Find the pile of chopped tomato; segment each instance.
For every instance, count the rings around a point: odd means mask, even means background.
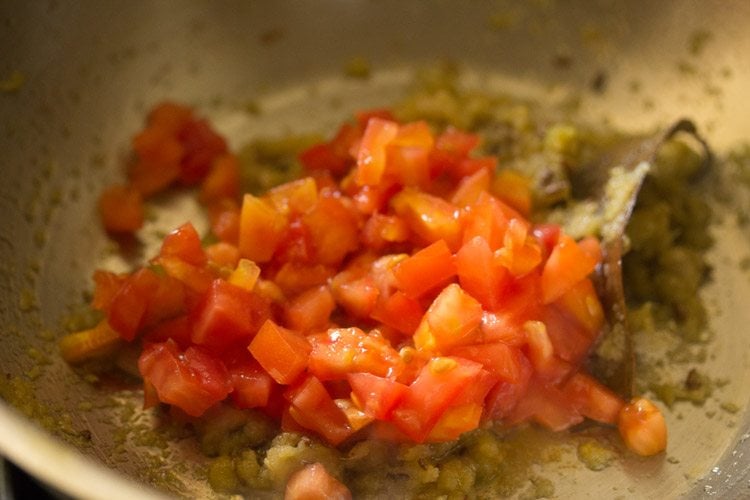
[[[496,168],[497,158],[476,156],[479,136],[451,128],[436,134],[426,122],[399,123],[385,110],[362,113],[339,129],[335,137],[300,153],[306,176],[274,188],[261,197],[240,193],[237,161],[209,125],[178,104],[161,104],[151,113],[147,128],[133,139],[136,159],[130,170],[128,185],[115,188],[140,200],[176,183],[200,184],[200,199],[206,206],[217,243],[204,246],[190,222],[166,236],[160,251],[147,265],[126,276],[97,270],[93,306],[107,314],[103,323],[68,345],[69,360],[85,359],[87,346],[98,353],[113,337],[143,344],[138,365],[144,381],[147,407],[164,402],[194,417],[225,400],[239,408],[257,408],[279,420],[282,429],[316,434],[334,446],[361,436],[421,443],[453,440],[488,419],[514,424],[530,421],[562,431],[586,418],[613,425],[626,403],[584,371],[582,364],[603,327],[603,311],[589,277],[602,257],[597,239],[575,241],[555,225],[530,223],[531,192],[523,176]],[[100,199],[105,226],[114,231],[134,231],[138,226],[129,209],[111,211],[112,189]]]

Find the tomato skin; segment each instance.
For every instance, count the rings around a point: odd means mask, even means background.
[[[210,407],[226,398],[231,390],[227,370],[221,362],[200,348],[190,346],[182,353],[175,342],[169,340],[165,342],[146,345],[139,359],[138,366],[141,374],[146,382],[154,387],[160,401],[176,406],[189,415],[196,417],[200,416]]]
[[[364,372],[348,373],[347,378],[352,390],[352,396],[358,406],[368,414],[377,419],[382,420],[388,419],[392,410],[401,400],[405,395],[408,389],[407,386],[396,381],[369,373]]]
[[[222,351],[234,345],[247,344],[258,331],[261,326],[270,316],[270,305],[268,301],[258,295],[220,279],[216,279],[212,283],[208,291],[202,300],[191,314],[194,326],[191,338],[193,343],[197,345],[202,345],[218,352]]]
[[[298,333],[279,326],[269,319],[263,324],[258,333],[247,348],[253,356],[277,383],[284,385],[292,384],[305,370],[308,365],[308,357],[312,348],[306,338]]]
[[[397,285],[409,298],[418,298],[430,290],[446,283],[457,273],[452,253],[444,240],[439,240],[434,243],[420,250],[413,255],[397,264],[393,270]]]

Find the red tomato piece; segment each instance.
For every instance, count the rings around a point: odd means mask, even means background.
[[[533,378],[527,391],[507,417],[508,423],[514,424],[526,421],[533,421],[553,431],[558,432],[569,428],[583,421],[583,417],[576,409],[572,403],[562,391],[553,385],[547,385]]]
[[[424,442],[437,421],[451,404],[464,389],[471,386],[477,379],[482,371],[482,364],[456,357],[440,357],[432,359],[424,366],[415,380],[410,385],[406,395],[392,411],[392,422],[413,441],[419,443]]]
[[[346,378],[348,373],[363,372],[371,373],[382,377],[397,376],[403,368],[403,363],[399,354],[382,335],[375,331],[367,333],[357,327],[329,329],[326,333],[312,335],[308,337],[313,346],[309,359],[308,370],[321,380],[334,380]]]
[[[285,487],[284,500],[351,500],[352,496],[347,487],[332,476],[327,472],[322,464],[318,463],[315,463],[306,465],[300,470],[291,475]]]
[[[344,412],[337,406],[322,383],[314,375],[308,375],[299,383],[293,386],[285,393],[285,397],[290,403],[289,413],[296,422],[307,429],[315,431],[333,445],[338,445],[351,435],[353,431]]]
[[[562,312],[575,320],[590,336],[597,337],[604,323],[604,313],[600,302],[593,285],[590,279],[584,279],[564,293],[554,304]]]
[[[525,216],[527,216],[531,213],[533,197],[532,195],[531,180],[519,173],[511,170],[501,170],[496,175],[491,188],[493,194]]]
[[[355,181],[359,186],[370,185],[376,185],[380,183],[386,166],[386,147],[396,137],[399,127],[397,123],[377,117],[373,117],[368,120],[357,154],[357,165],[355,173]]]
[[[206,247],[205,251],[209,262],[214,265],[225,268],[234,269],[237,265],[240,259],[240,255],[239,250],[236,246],[226,242],[223,241],[215,243]]]
[[[102,270],[94,270],[93,279],[95,284],[93,296],[91,304],[93,308],[104,312],[108,312],[113,299],[122,285],[127,279],[127,275],[122,275]]]
[[[138,366],[144,381],[154,387],[160,401],[178,407],[189,415],[196,417],[202,415],[208,408],[225,399],[231,390],[227,370],[219,360],[199,348],[190,347],[182,353],[175,342],[170,340],[166,342],[146,345],[139,359]]]
[[[111,327],[120,334],[123,339],[130,341],[134,339],[142,325],[148,307],[149,297],[153,295],[159,286],[159,278],[154,272],[147,268],[143,268],[127,278],[112,299],[108,313],[108,321]]]
[[[532,234],[537,240],[541,247],[543,260],[547,260],[552,251],[557,244],[561,231],[560,225],[554,224],[540,224],[533,227]]]
[[[179,138],[185,149],[185,154],[181,163],[181,181],[185,184],[195,184],[203,180],[209,171],[214,160],[227,151],[227,145],[225,140],[215,132],[206,120],[190,120],[180,129]]]
[[[482,319],[482,309],[481,304],[455,284],[450,284],[438,295],[430,306],[420,326],[414,334],[414,343],[416,348],[432,352],[447,352],[457,346],[475,343],[482,336],[479,329]]]
[[[585,373],[577,372],[570,377],[562,387],[562,391],[581,415],[602,423],[613,425],[617,423],[619,413],[626,403],[609,389]]]
[[[462,288],[479,301],[488,310],[497,310],[502,304],[506,289],[511,279],[507,270],[504,266],[497,265],[489,245],[483,237],[477,236],[467,242],[460,248],[455,257],[456,266],[459,282]]]
[[[424,310],[418,301],[407,296],[399,290],[388,297],[380,301],[375,307],[371,314],[371,318],[381,322],[403,334],[411,336],[419,325],[424,314]]]
[[[378,300],[379,292],[371,276],[366,276],[356,279],[351,279],[344,271],[333,278],[331,285],[331,289],[336,302],[350,315],[357,318],[368,318],[376,306]]]
[[[305,332],[319,328],[323,328],[328,325],[330,316],[336,305],[332,294],[328,286],[323,285],[306,291],[294,298],[287,304],[284,312],[284,316],[287,324],[290,328],[300,331]]]
[[[575,321],[564,314],[554,305],[549,305],[543,308],[542,320],[546,326],[546,330],[556,355],[562,359],[574,365],[580,364],[589,352],[595,339]]]
[[[528,223],[524,220],[514,218],[509,221],[507,230],[504,237],[504,246],[495,252],[495,257],[498,262],[507,269],[514,276],[523,276],[527,274],[537,267],[542,261],[542,252],[538,243],[528,235],[529,227]]]
[[[357,405],[368,414],[377,419],[384,420],[389,418],[391,410],[398,404],[405,395],[409,387],[391,379],[377,376],[370,373],[348,373],[347,378],[352,390],[352,397]]]
[[[444,172],[449,173],[457,178],[461,178],[461,172],[459,168],[460,163],[479,145],[480,139],[478,135],[464,132],[453,127],[448,127],[443,133],[438,136],[435,143],[435,147],[431,155],[431,167],[433,178]]]
[[[148,124],[174,134],[180,131],[193,117],[193,112],[189,107],[176,103],[168,101],[164,101],[156,105],[150,112],[148,118]]]
[[[519,322],[518,318],[514,316],[513,312],[498,313],[484,311],[482,317],[482,322],[480,327],[482,336],[481,337],[483,343],[501,342],[513,347],[520,347],[526,344],[527,340],[525,330],[523,326],[523,321]]]
[[[322,170],[327,170],[335,174],[340,174],[346,171],[350,162],[348,155],[342,155],[337,152],[335,147],[328,143],[318,143],[301,152],[298,158],[303,167],[309,171]]]
[[[391,199],[391,205],[396,214],[402,217],[414,234],[427,244],[433,243],[443,239],[451,249],[458,249],[461,237],[461,223],[459,219],[460,214],[458,208],[441,198],[424,192],[418,191],[413,188],[405,188]]]
[[[520,400],[525,395],[534,371],[528,359],[523,354],[518,358],[519,364],[518,381],[512,382],[501,380],[493,387],[487,396],[485,402],[485,417],[496,420],[504,419],[513,411]]]
[[[216,158],[213,162],[206,176],[201,183],[201,190],[199,195],[199,199],[202,203],[207,204],[226,198],[234,200],[239,199],[240,191],[241,178],[239,161],[233,154],[225,154]]]
[[[588,276],[594,269],[597,263],[596,258],[582,250],[572,238],[562,234],[544,266],[541,279],[542,291],[542,299],[545,304],[555,301],[579,282]]]
[[[143,200],[141,195],[135,188],[128,186],[114,185],[104,190],[99,198],[99,211],[104,228],[108,231],[114,233],[131,233],[140,229],[144,221],[144,215]]]
[[[167,275],[182,283],[189,289],[198,294],[202,294],[206,292],[213,282],[214,276],[208,269],[191,264],[178,257],[172,256],[160,256],[152,262],[161,267]]]
[[[282,213],[286,216],[303,214],[313,208],[318,200],[318,192],[315,180],[311,177],[307,177],[282,184],[273,188],[268,192],[267,196],[278,212]]]
[[[471,431],[478,427],[483,413],[485,399],[489,391],[497,384],[498,380],[496,376],[488,371],[482,370],[472,385],[467,387],[459,394],[434,425],[426,440],[430,442],[440,442],[453,441],[459,438],[463,433]]]
[[[144,335],[144,341],[151,343],[158,343],[165,342],[171,339],[182,349],[188,348],[192,343],[191,339],[192,329],[192,324],[187,315],[182,315],[171,319],[163,321],[147,331]]]
[[[235,406],[240,409],[257,408],[265,407],[269,401],[272,389],[275,383],[271,376],[253,359],[248,355],[246,359],[237,358],[228,364],[229,378],[233,388],[230,395]]]
[[[202,247],[200,237],[192,224],[187,222],[168,234],[163,240],[160,252],[160,256],[169,257],[176,257],[190,264],[197,266],[204,266],[207,261],[207,257]]]
[[[223,242],[227,242],[236,246],[238,245],[241,214],[240,208],[237,202],[230,199],[224,198],[210,204],[207,209],[212,232],[217,238]]]
[[[302,222],[309,231],[312,243],[315,250],[315,258],[318,263],[331,265],[339,263],[346,255],[359,247],[358,222],[351,209],[343,204],[340,198],[329,196],[322,196],[311,210],[302,217]]]
[[[244,194],[240,217],[239,236],[239,242],[238,247],[242,256],[259,263],[268,262],[271,258],[282,239],[287,226],[286,218],[269,203],[250,194]]]
[[[272,279],[278,287],[286,294],[290,296],[298,294],[313,287],[325,284],[335,273],[335,267],[320,264],[314,265],[310,265],[294,262],[284,263]]]
[[[444,240],[439,240],[420,250],[413,255],[397,264],[393,269],[393,273],[396,279],[397,286],[410,298],[418,298],[427,292],[449,282],[456,275],[456,267],[452,253]]]
[[[248,347],[249,351],[265,370],[280,384],[288,385],[295,381],[308,366],[308,357],[312,348],[310,344],[305,337],[298,333],[279,326],[269,319],[263,325]]]
[[[202,301],[192,313],[194,324],[192,340],[196,345],[203,345],[219,351],[226,349],[233,345],[246,344],[253,338],[261,326],[270,316],[270,305],[267,300],[254,293],[220,279],[214,280]]]
[[[469,345],[456,347],[450,351],[450,355],[481,363],[488,372],[493,374],[501,380],[511,383],[518,383],[522,375],[522,359],[523,355],[519,349],[510,346],[501,342],[493,342],[495,343]]]
[[[509,222],[513,215],[512,209],[504,205],[501,201],[485,192],[479,194],[477,201],[470,208],[464,219],[463,243],[465,243],[478,236],[483,238],[489,245],[491,250],[495,251],[503,246],[505,234],[507,230]]]
[[[461,179],[458,184],[450,199],[451,203],[462,208],[470,206],[476,203],[481,193],[485,192],[489,189],[491,178],[491,171],[486,168],[480,168],[479,170]]]

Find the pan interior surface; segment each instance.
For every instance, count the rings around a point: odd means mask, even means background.
[[[122,178],[132,136],[151,104],[167,98],[197,106],[237,150],[251,138],[310,132],[328,134],[356,109],[392,104],[402,98],[414,80],[415,70],[449,61],[460,67],[465,86],[573,108],[583,120],[635,132],[662,126],[682,116],[694,119],[721,158],[747,140],[750,116],[743,112],[750,81],[750,67],[743,63],[750,48],[750,8],[742,2],[603,2],[534,2],[522,8],[513,2],[461,5],[449,2],[321,2],[301,7],[249,3],[193,4],[134,2],[60,4],[56,2],[0,6],[0,44],[8,49],[0,65],[1,149],[6,182],[0,186],[2,283],[0,300],[2,395],[10,404],[0,406],[0,425],[15,431],[0,435],[0,451],[59,489],[77,496],[127,496],[142,483],[173,494],[208,496],[212,494],[200,477],[206,462],[193,441],[175,433],[157,414],[142,412],[139,385],[87,380],[59,359],[54,341],[83,300],[94,269],[126,270],[153,253],[159,234],[189,219],[206,226],[190,196],[166,197],[141,234],[146,245],[117,253],[100,227],[95,208],[100,189]],[[744,333],[750,321],[750,278],[739,268],[750,253],[748,234],[734,216],[748,201],[741,192],[734,204],[717,206],[711,281],[704,291],[712,315],[711,334],[700,370],[726,382],[702,407],[680,402],[667,415],[670,434],[667,457],[622,460],[598,473],[581,466],[572,447],[564,448],[561,460],[542,469],[560,497],[700,497],[704,495],[746,495],[750,392],[750,347]],[[348,76],[345,67],[357,58],[364,58],[372,69],[367,79]],[[42,433],[19,413],[41,425]]]

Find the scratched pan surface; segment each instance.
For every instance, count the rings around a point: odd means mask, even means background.
[[[190,442],[173,442],[163,468],[152,444],[122,440],[121,426],[151,427],[153,417],[137,412],[123,416],[122,407],[137,405],[138,393],[95,390],[57,359],[45,332],[54,332],[71,304],[80,303],[94,267],[125,268],[129,262],[108,252],[110,244],[99,228],[94,207],[97,191],[119,178],[130,140],[150,104],[168,97],[197,105],[237,147],[254,135],[272,135],[292,131],[328,131],[353,109],[391,102],[401,96],[414,68],[448,59],[461,65],[474,83],[486,88],[556,101],[576,96],[585,116],[636,132],[684,116],[693,117],[720,155],[748,138],[750,131],[750,63],[750,5],[745,2],[554,2],[385,2],[327,0],[295,2],[2,2],[0,10],[0,173],[0,367],[7,382],[13,380],[16,408],[0,402],[0,452],[56,488],[73,496],[119,498],[176,493],[198,496],[210,495],[189,464],[201,462]],[[703,407],[684,405],[668,415],[670,431],[669,459],[627,460],[600,472],[560,464],[547,471],[559,497],[597,498],[742,497],[748,497],[750,370],[748,339],[750,280],[738,267],[750,248],[747,236],[724,217],[716,230],[718,244],[712,254],[713,280],[706,290],[715,338],[708,348],[705,372],[732,381]],[[196,209],[188,200],[174,200],[143,232],[144,238],[183,221]],[[373,73],[367,81],[345,78],[342,68],[357,55],[369,60]],[[65,440],[29,424],[29,414]],[[717,408],[728,401],[739,409],[733,413]],[[14,92],[15,70],[25,78]],[[259,115],[247,112],[250,103],[264,111]],[[601,92],[588,90],[597,79]],[[719,214],[742,208],[718,208]]]

